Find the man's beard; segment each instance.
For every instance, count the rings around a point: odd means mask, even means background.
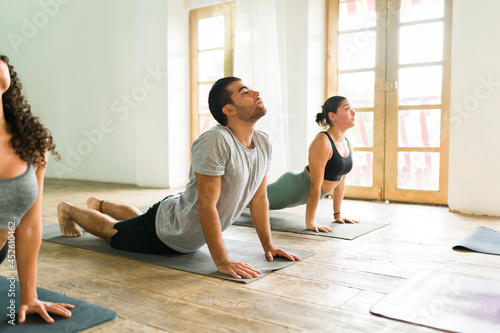
[[[263,105],[261,106],[255,106],[251,108],[249,107],[240,107],[239,112],[239,119],[245,122],[255,123],[258,120],[262,117],[267,113],[267,109]]]

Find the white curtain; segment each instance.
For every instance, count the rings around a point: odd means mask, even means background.
[[[235,0],[235,39],[234,62],[234,76],[240,77],[245,84],[260,92],[263,101],[267,109],[267,115],[258,122],[256,128],[265,131],[270,137],[273,147],[273,158],[267,181],[272,182],[289,169],[288,146],[288,121],[287,112],[288,108],[286,60],[286,35],[285,26],[286,22],[285,0]]]

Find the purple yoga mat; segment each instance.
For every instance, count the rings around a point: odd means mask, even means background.
[[[401,285],[387,295],[369,310],[373,314],[439,329],[456,332],[500,333],[500,281],[493,281],[455,274],[427,271],[421,271],[407,280]]]

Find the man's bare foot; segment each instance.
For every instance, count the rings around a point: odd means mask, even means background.
[[[69,214],[70,204],[66,202],[60,202],[57,207],[57,211],[59,223],[60,230],[62,234],[66,237],[78,237],[82,235],[81,231],[77,227],[75,222],[70,218]]]
[[[101,212],[100,208],[100,204],[102,200],[94,196],[92,196],[87,199],[87,207],[90,209],[95,210]]]

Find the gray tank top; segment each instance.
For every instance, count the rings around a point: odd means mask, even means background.
[[[19,225],[20,221],[25,214],[31,207],[37,199],[38,191],[38,184],[35,170],[30,158],[29,159],[28,167],[25,173],[17,177],[8,179],[0,179],[0,229],[7,229],[13,225],[8,223],[13,221],[16,228]]]

